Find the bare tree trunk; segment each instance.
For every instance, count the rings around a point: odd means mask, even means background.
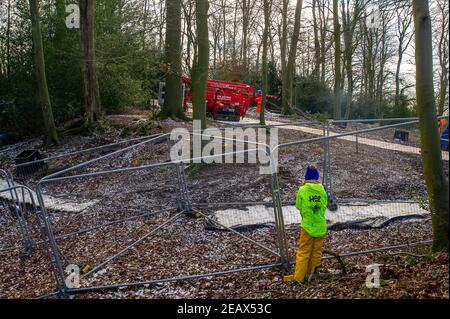
[[[381,46],[379,62],[379,69],[377,77],[377,90],[376,88],[377,105],[376,116],[380,118],[384,118],[383,105],[383,101],[384,85],[386,77],[385,72],[385,68],[387,60],[387,47],[386,42],[387,44],[388,24],[388,16],[385,14],[383,14],[382,19],[381,42]]]
[[[262,103],[260,113],[260,124],[265,126],[265,111],[268,89],[268,63],[267,59],[269,31],[270,29],[270,13],[272,5],[272,0],[265,0],[263,5],[264,9],[264,23],[263,42],[262,65]]]
[[[397,37],[399,42],[398,45],[398,52],[397,50],[398,57],[396,70],[395,77],[395,104],[394,109],[398,116],[406,116],[407,111],[400,104],[400,74],[403,57],[404,52],[406,51],[413,37],[413,33],[408,33],[408,29],[412,23],[412,19],[409,5],[402,8],[397,9]]]
[[[287,67],[286,72],[286,76],[283,76],[284,81],[283,85],[282,104],[283,113],[288,115],[291,111],[292,101],[292,86],[294,78],[295,67],[295,63],[297,52],[297,47],[299,36],[300,29],[301,11],[302,13],[303,0],[297,0],[295,14],[294,27],[290,45]]]
[[[166,29],[165,52],[165,66],[166,70],[165,81],[166,87],[164,104],[161,110],[161,115],[164,117],[179,118],[184,118],[182,103],[182,92],[181,45],[181,0],[166,0]]]
[[[235,65],[236,64],[237,56],[236,42],[237,24],[237,19],[238,5],[238,1],[236,1],[234,14],[233,31],[233,48],[232,46],[233,52],[233,65]]]
[[[259,69],[261,62],[261,51],[263,44],[263,37],[262,35],[261,40],[257,47],[256,61],[255,64],[255,73],[258,74],[260,69]]]
[[[207,19],[208,17],[208,1],[204,0],[196,0],[196,20],[197,26],[196,30],[197,34],[197,58],[194,64],[192,80],[193,100],[193,120],[201,120],[201,128],[206,130],[206,87],[208,76],[209,50],[208,25]]]
[[[446,74],[445,70],[440,76],[440,81],[439,96],[438,103],[439,101],[438,108],[438,115],[443,115],[445,110],[445,104],[447,100],[447,93],[449,84],[448,75],[448,70]]]
[[[38,1],[36,0],[29,0],[32,28],[32,33],[34,54],[34,58],[38,88],[46,133],[45,144],[50,145],[54,143],[58,143],[58,138],[51,105],[47,82],[45,67],[45,62],[43,50],[42,36],[40,26],[40,21]]]
[[[241,0],[242,2],[242,7],[241,5],[242,13],[242,38],[241,53],[242,67],[246,70],[248,70],[248,58],[247,60],[248,52],[248,32],[250,9],[250,1],[248,0]]]
[[[6,41],[6,64],[7,62],[6,71],[8,87],[7,90],[8,92],[11,88],[11,45],[10,41],[11,29],[11,0],[8,0],[7,9],[7,20]]]
[[[81,40],[82,54],[83,58],[81,67],[83,76],[84,98],[86,115],[86,125],[89,127],[101,117],[101,106],[99,90],[96,67],[95,42],[94,37],[94,16],[95,0],[80,0],[81,36]]]
[[[148,0],[144,0],[144,4],[143,21],[143,30],[141,38],[142,44],[142,49],[145,50],[146,48],[146,38],[147,26],[148,8]]]
[[[316,80],[320,79],[319,78],[320,67],[321,59],[321,54],[319,37],[318,30],[318,24],[316,14],[316,8],[317,0],[313,0],[312,5],[313,21],[314,43],[314,52],[315,52],[314,56],[315,62],[314,64],[313,77]]]
[[[341,119],[341,39],[340,35],[341,31],[340,28],[339,15],[338,0],[333,0],[333,12],[334,34],[334,43],[335,47],[334,58],[334,94],[333,117],[335,119]]]
[[[366,2],[362,0],[355,0],[352,7],[353,11],[351,12],[350,0],[342,1],[343,28],[344,42],[344,57],[347,80],[347,101],[345,113],[345,120],[350,117],[353,98],[354,83],[353,72],[353,57],[358,41],[354,41],[354,35],[356,27],[365,10]]]
[[[422,156],[423,172],[427,188],[428,195],[433,227],[433,250],[448,249],[449,237],[449,190],[448,181],[444,174],[442,156],[440,148],[439,137],[437,126],[433,79],[432,33],[431,28],[431,18],[429,12],[428,0],[413,0],[413,6],[415,29],[415,46],[416,80],[417,111],[420,123],[421,151]]]
[[[221,5],[222,3],[222,10],[223,36],[223,55],[222,62],[225,66],[226,58],[226,47],[227,49],[226,41],[227,37],[226,36],[226,1],[224,0],[222,0]]]
[[[191,52],[192,46],[195,41],[195,31],[193,27],[193,6],[189,1],[184,5],[182,1],[183,17],[185,26],[187,41],[186,45],[187,49],[185,63],[189,72],[192,72],[192,68],[193,60],[191,57],[192,53]],[[194,58],[196,55],[196,48],[194,44]]]
[[[439,61],[440,69],[440,83],[439,87],[438,110],[438,115],[443,115],[445,110],[445,105],[448,101],[447,96],[449,81],[448,77],[449,75],[449,40],[448,36],[449,32],[449,4],[447,0],[437,1],[438,10],[437,13],[441,16],[439,32],[439,42],[437,46],[438,50]]]
[[[325,85],[326,67],[326,51],[327,53],[329,47],[331,47],[332,41],[330,41],[330,43],[327,48],[326,43],[327,23],[329,15],[327,9],[327,15],[325,15],[325,2],[324,0],[321,4],[319,1],[319,13],[320,11],[319,17],[321,29],[320,34],[320,45],[321,71],[321,75],[320,79],[321,83]]]
[[[282,17],[281,26],[281,30],[279,30],[280,51],[281,69],[282,91],[282,101],[285,94],[285,84],[288,82],[287,77],[288,76],[286,59],[287,55],[287,22],[288,6],[289,0],[282,0],[282,9],[281,13]]]

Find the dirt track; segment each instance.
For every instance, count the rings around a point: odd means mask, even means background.
[[[420,155],[420,148],[411,146],[393,143],[375,140],[370,138],[358,137],[358,143],[359,143],[384,149],[393,150],[406,153],[415,154]],[[283,129],[295,130],[300,131],[307,133],[316,135],[323,136],[323,132],[322,130],[304,126],[296,126],[283,126]],[[338,137],[338,139],[347,140],[347,141],[356,142],[356,136],[344,136],[342,137]],[[252,119],[246,117],[242,122],[254,124],[258,124],[260,121]],[[286,123],[281,122],[269,120],[265,122],[269,125],[273,125],[286,124]],[[443,160],[449,160],[449,152],[443,152],[442,154]],[[334,136],[338,134],[334,132],[330,132],[330,136]]]

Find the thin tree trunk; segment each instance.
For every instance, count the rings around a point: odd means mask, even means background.
[[[32,28],[32,33],[34,54],[34,58],[38,88],[46,133],[45,144],[50,145],[54,143],[58,143],[58,138],[51,105],[47,82],[45,67],[45,62],[43,49],[42,36],[40,26],[40,21],[38,1],[36,0],[29,0]]]
[[[320,49],[321,55],[320,53],[321,61],[321,75],[320,80],[323,85],[325,85],[326,69],[326,54],[327,50],[326,43],[326,33],[328,16],[329,15],[325,16],[325,2],[322,3],[321,4],[319,0],[319,13],[320,11],[319,17],[321,29],[320,34]],[[330,41],[330,46],[332,42]]]
[[[7,60],[6,72],[8,84],[7,93],[11,88],[11,46],[10,42],[11,30],[11,0],[8,0],[7,9],[7,20],[6,41],[6,62]]]
[[[245,70],[248,70],[248,58],[247,60],[248,52],[248,33],[249,15],[249,11],[250,1],[248,0],[242,0],[242,40],[241,53],[242,65]]]
[[[263,35],[262,70],[262,103],[260,113],[260,124],[265,126],[265,111],[268,89],[268,63],[267,59],[268,47],[268,41],[270,26],[270,20],[271,0],[264,0],[264,28]]]
[[[287,22],[288,6],[289,0],[283,0],[282,7],[282,13],[281,11],[282,18],[280,34],[279,38],[280,44],[281,75],[282,85],[282,101],[285,94],[285,86],[288,81],[286,76],[288,76],[286,59],[287,55]]]
[[[236,1],[234,14],[233,31],[233,42],[232,40],[233,46],[232,45],[233,53],[233,65],[236,65],[237,56],[236,43],[237,24],[237,19],[238,5],[238,1]]]
[[[449,21],[448,0],[446,0],[437,3],[439,10],[438,12],[441,16],[440,37],[438,45],[438,52],[440,68],[440,85],[439,89],[438,110],[438,115],[443,115],[445,108],[445,104],[447,100],[447,94],[449,82],[448,78],[449,68],[448,70],[449,56],[449,41],[448,37],[449,29]]]
[[[339,14],[338,0],[333,0],[333,12],[334,34],[334,43],[335,47],[334,60],[334,97],[333,114],[333,118],[338,120],[341,119],[341,46]]]
[[[408,30],[412,22],[411,12],[409,7],[404,7],[406,8],[397,9],[397,22],[398,42],[399,40],[397,53],[398,57],[397,64],[395,76],[395,91],[394,110],[398,116],[406,116],[407,111],[404,106],[400,102],[400,76],[401,66],[403,59],[403,55],[407,49],[412,39],[413,34],[408,34]]]
[[[226,37],[226,4],[225,0],[222,0],[221,5],[222,3],[222,16],[223,22],[222,20],[223,26],[223,56],[222,61],[223,65],[225,65],[226,59]]]
[[[141,41],[142,41],[142,49],[145,50],[146,48],[146,32],[147,26],[148,8],[148,0],[144,0],[144,4],[143,21],[143,29]]]
[[[447,74],[446,74],[443,72],[440,77],[440,85],[439,94],[438,115],[440,115],[440,116],[444,114],[445,105],[447,94],[448,87],[449,83]]]
[[[442,157],[439,140],[439,136],[437,127],[435,101],[433,82],[433,67],[432,44],[431,18],[429,12],[429,5],[427,0],[413,0],[413,6],[415,29],[415,46],[416,80],[417,111],[420,125],[421,149],[423,169],[428,195],[433,227],[433,251],[448,249],[449,235],[449,190],[448,181],[444,174]]]
[[[315,54],[314,57],[315,61],[313,73],[313,78],[316,80],[320,79],[319,78],[320,67],[321,59],[321,54],[319,37],[318,30],[318,24],[316,14],[316,8],[317,0],[313,0],[312,4],[313,22],[314,44],[314,50]]]
[[[292,85],[294,78],[293,74],[295,73],[295,63],[297,52],[297,48],[300,30],[300,24],[302,8],[303,4],[303,0],[297,0],[295,12],[294,28],[291,40],[289,52],[286,72],[286,76],[283,77],[285,81],[283,84],[282,105],[283,113],[288,115],[291,111],[292,103]]]

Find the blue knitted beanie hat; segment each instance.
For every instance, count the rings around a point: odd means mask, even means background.
[[[305,176],[305,180],[319,180],[319,173],[315,165],[309,165],[306,172]]]

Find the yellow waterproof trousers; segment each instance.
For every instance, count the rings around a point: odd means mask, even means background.
[[[314,273],[315,268],[321,264],[322,252],[325,236],[316,238],[310,236],[306,231],[302,229],[300,236],[299,244],[296,256],[296,263],[294,277],[294,279],[302,284],[305,280],[305,275]]]

